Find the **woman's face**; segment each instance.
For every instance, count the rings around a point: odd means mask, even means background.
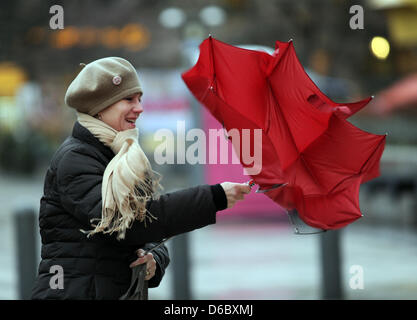
[[[135,123],[140,114],[144,111],[141,103],[141,99],[142,93],[136,93],[138,94],[133,94],[117,102],[98,113],[98,117],[104,122],[109,125],[113,128],[118,131],[122,131],[135,128],[136,127]]]

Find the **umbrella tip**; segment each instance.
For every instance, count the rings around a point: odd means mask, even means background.
[[[212,34],[210,32],[208,36],[210,38],[212,38]]]
[[[373,100],[375,96],[373,95],[371,97]]]
[[[291,43],[289,42],[293,42],[293,41],[292,37],[288,42]]]
[[[385,136],[388,136],[388,132],[385,132]]]

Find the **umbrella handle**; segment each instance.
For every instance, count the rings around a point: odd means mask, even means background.
[[[267,189],[262,189],[258,188],[256,191],[256,193],[265,193],[272,190],[288,185],[288,183],[285,183],[281,184],[275,184],[269,188]],[[256,183],[255,184],[254,180],[251,180],[246,183],[247,184],[252,188]]]
[[[245,183],[248,184],[251,189],[255,184],[254,180],[251,180]]]

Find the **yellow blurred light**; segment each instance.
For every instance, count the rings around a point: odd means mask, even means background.
[[[99,32],[96,28],[90,27],[86,27],[82,29],[80,35],[80,42],[79,40],[80,45],[84,47],[88,47],[93,45],[96,44],[98,38]]]
[[[65,27],[65,29],[54,31],[53,30],[51,42],[52,41],[53,46],[59,49],[67,49],[74,46],[75,45],[79,42],[80,37],[80,33],[77,28],[73,27]]]
[[[370,43],[370,47],[371,51],[376,58],[383,60],[387,58],[389,54],[390,50],[390,45],[387,39],[384,38],[379,36],[375,36],[371,41]]]
[[[17,90],[26,80],[26,75],[23,69],[14,64],[10,62],[4,62],[0,64],[0,96],[14,96]]]
[[[120,46],[120,33],[118,29],[111,27],[106,27],[102,32],[101,41],[103,45],[111,49],[112,49],[116,48]]]
[[[120,38],[124,46],[125,46],[130,50],[134,51],[138,51],[146,47],[149,43],[149,32],[143,27],[137,24],[128,24],[121,30],[120,34]]]
[[[100,44],[110,49],[115,49],[122,46],[133,51],[138,51],[148,46],[150,41],[150,33],[145,27],[139,24],[130,23],[120,29],[111,26],[101,29],[89,26],[80,28],[72,27],[65,27],[65,29],[50,32],[50,45],[59,49],[67,49],[77,45],[81,47],[89,47]],[[35,29],[28,32],[27,37],[36,39],[41,37],[43,29]]]

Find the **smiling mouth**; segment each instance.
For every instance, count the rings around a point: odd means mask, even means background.
[[[130,119],[126,119],[127,122],[132,123],[134,124],[136,121],[137,120]]]

